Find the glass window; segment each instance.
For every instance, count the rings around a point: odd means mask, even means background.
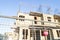
[[[34,21],[35,24],[37,24],[37,21]]]
[[[52,21],[50,20],[48,19],[48,21]]]
[[[25,39],[25,29],[23,29],[23,39]]]
[[[28,31],[28,29],[23,29],[23,39],[27,39]]]
[[[33,30],[30,30],[30,37],[33,37]]]
[[[36,30],[36,40],[40,40],[40,30]]]
[[[25,18],[26,17],[22,15],[18,16],[21,18]]]
[[[23,35],[25,35],[25,29],[23,29]]]
[[[56,30],[58,38],[59,36],[60,38],[60,30]]]
[[[51,21],[51,17],[47,17],[48,21]]]
[[[49,19],[51,19],[51,17],[46,17]]]
[[[37,17],[34,17],[35,20],[37,20]]]
[[[34,20],[37,20],[37,17],[34,17]],[[37,24],[37,21],[34,21],[35,24]]]
[[[60,30],[56,30],[57,34],[57,37],[60,38]],[[60,39],[56,39],[56,40],[60,40]]]
[[[25,16],[21,15],[20,14],[19,18],[25,18]],[[20,21],[24,21],[24,19],[19,19]]]
[[[44,22],[41,22],[42,25],[44,25]]]

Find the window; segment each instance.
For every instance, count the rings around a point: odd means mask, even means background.
[[[43,37],[43,31],[41,29],[41,34]]]
[[[51,17],[46,17],[49,19],[51,19]]]
[[[54,40],[53,31],[52,30],[48,30],[48,33],[47,40]]]
[[[43,17],[41,17],[41,20],[44,21]],[[44,25],[44,22],[41,22],[42,25]]]
[[[21,15],[20,14],[19,18],[25,18],[25,16]],[[24,19],[19,19],[20,21],[24,21]]]
[[[36,30],[36,40],[40,40],[40,30]]]
[[[23,29],[23,39],[27,39],[28,31],[28,29]]]
[[[51,17],[47,17],[48,21],[51,21]]]
[[[28,35],[28,29],[26,29],[26,35]]]
[[[41,22],[42,25],[44,25],[44,22]]]
[[[26,29],[26,38],[27,40],[28,33],[28,29]]]
[[[59,36],[60,38],[60,30],[56,30],[58,38]]]
[[[34,20],[37,20],[37,17],[34,17]],[[37,24],[37,21],[34,21],[35,24]]]
[[[50,21],[52,20],[47,20]]]
[[[34,21],[35,24],[37,24],[37,21]]]
[[[26,17],[22,15],[18,16],[21,18],[25,18]]]
[[[30,32],[30,37],[33,37],[34,40],[40,40],[40,30],[35,30],[31,29]]]
[[[33,37],[33,30],[30,30],[30,37]]]
[[[35,20],[37,20],[37,17],[34,17]]]
[[[23,29],[23,35],[25,35],[25,29]]]

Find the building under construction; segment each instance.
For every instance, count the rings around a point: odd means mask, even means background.
[[[18,17],[16,19],[16,25],[14,26],[19,27],[19,31],[15,30],[17,31],[19,35],[18,34],[19,39],[17,40],[60,40],[60,16],[56,15],[46,14],[38,12],[32,12],[25,14],[27,13],[23,13],[19,12],[18,15]],[[44,36],[43,33],[44,30],[47,30],[48,34],[47,36]]]

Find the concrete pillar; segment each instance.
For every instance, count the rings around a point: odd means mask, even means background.
[[[41,29],[40,31],[40,40],[41,40]]]
[[[30,40],[30,29],[28,29],[28,39],[26,40]]]
[[[23,38],[23,34],[22,33],[23,31],[22,30],[24,29],[20,28],[19,36],[19,40],[22,40]]]
[[[55,29],[52,29],[53,33],[54,39],[57,39],[57,33]]]
[[[32,36],[30,40],[33,40],[33,38]]]

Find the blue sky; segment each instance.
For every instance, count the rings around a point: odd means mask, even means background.
[[[52,10],[55,10],[57,7],[59,10],[60,5],[58,4],[60,4],[60,0],[0,0],[0,15],[5,15],[10,16],[17,15],[18,9],[20,4],[20,11],[23,12],[24,12],[37,11],[39,7],[39,5],[46,5],[52,8]],[[45,8],[48,8],[46,7],[42,6]],[[42,9],[45,11],[47,10]]]
[[[40,5],[44,5],[42,7],[43,12],[46,12],[46,10],[48,7],[51,7],[52,10],[54,11],[55,10],[55,12],[57,12],[57,10],[54,9],[60,9],[60,0],[0,0],[0,15],[6,15],[6,16],[15,16],[16,15],[17,16],[17,13],[19,9],[19,7],[21,12],[30,12],[30,11],[38,11],[38,9]],[[7,31],[10,31],[10,26],[9,27],[8,26],[0,25],[0,33],[7,32]],[[5,21],[5,19],[4,20],[0,20],[0,23],[1,23],[1,21],[2,21],[3,24],[4,22],[6,23],[7,22],[8,23],[8,21],[7,20]],[[47,7],[47,6],[49,6]],[[13,23],[15,23],[13,22]],[[20,6],[19,5],[20,5]],[[52,13],[51,13],[52,14]],[[10,23],[11,24],[11,23]],[[6,28],[6,29],[5,29]],[[5,31],[4,30],[5,30]]]

